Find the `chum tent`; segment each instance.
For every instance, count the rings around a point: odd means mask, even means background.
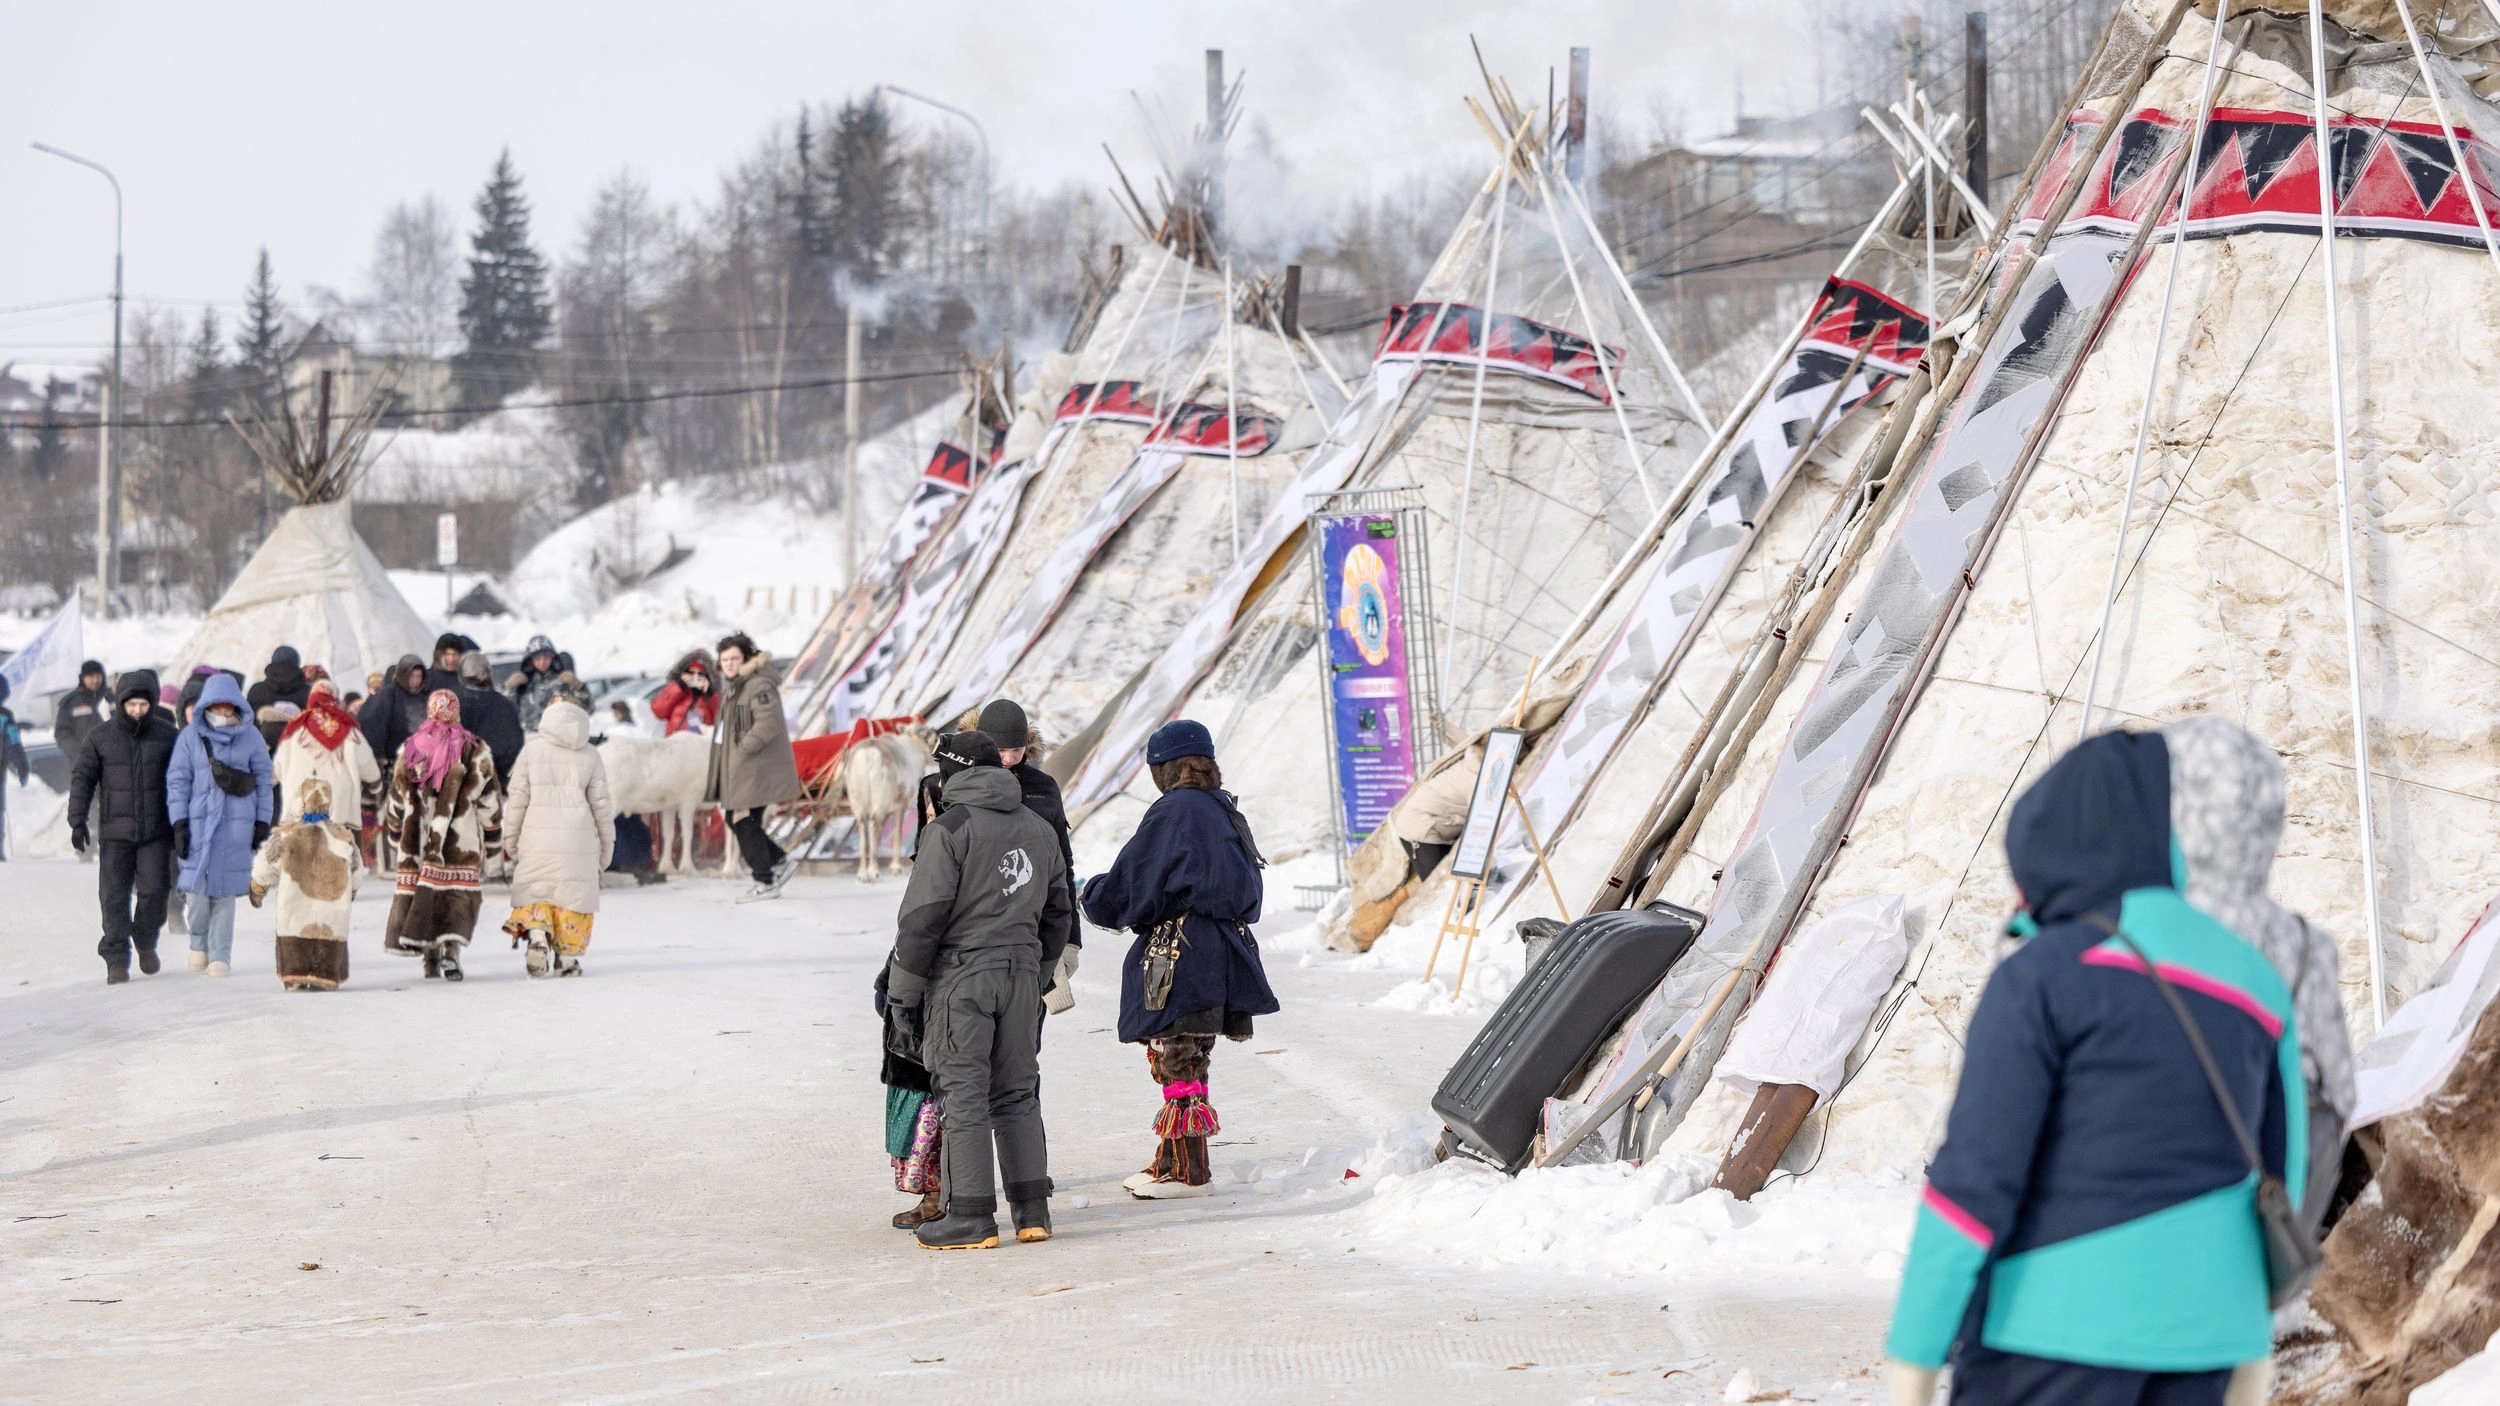
[[[1896,901],[1907,931],[1897,975],[1840,1025],[1847,1071],[1782,1165],[1885,1177],[1914,1176],[1934,1147],[1957,1074],[1960,1038],[2018,905],[2002,854],[2004,817],[2023,788],[2080,736],[2207,713],[2243,724],[2280,754],[2289,810],[2272,892],[2338,940],[2344,1005],[2357,1044],[2389,1005],[2417,990],[2492,899],[2500,755],[2481,706],[2500,683],[2500,618],[2492,614],[2496,403],[2484,372],[2500,355],[2500,239],[2491,234],[2500,112],[2482,98],[2500,26],[2476,4],[2127,0],[1980,258],[1971,298],[1937,333],[1928,391],[1871,450],[1902,501],[1861,563],[1818,588],[1829,608],[1772,650],[1781,667],[1750,693],[1725,697],[1634,826],[1586,911],[1669,900],[1707,913],[1702,935],[1544,1117],[1541,1160],[1724,1153],[1751,1134],[1749,1088],[1716,1066],[1767,971],[1854,903]],[[2329,1324],[2290,1400],[2395,1400],[2500,1328],[2500,1282],[2462,1240],[2452,1264],[2359,1274],[2377,1304],[2320,1293],[2310,1305]],[[2355,1217],[2443,1219],[2440,1198],[2495,1184],[2500,1165],[2451,1166],[2459,1187],[2374,1186]],[[2405,1355],[2373,1357],[2366,1324],[2393,1315],[2410,1325]],[[2330,1238],[2328,1286],[2354,1248]]]
[[[1700,740],[1714,699],[1763,667],[1763,651],[1750,649],[1766,619],[1793,614],[1807,587],[1843,573],[1896,498],[1861,468],[1905,397],[1916,403],[1919,365],[1939,310],[1918,304],[1951,299],[1968,274],[1972,247],[1991,219],[1933,173],[1921,148],[1904,141],[1899,181],[1702,451],[1696,471],[1658,519],[1596,627],[1558,651],[1560,682],[1521,723],[1536,732],[1517,775],[1519,803],[1493,854],[1491,918],[1549,916],[1603,876],[1616,855],[1627,813],[1648,800],[1648,784]],[[1450,879],[1415,876],[1403,845],[1434,842],[1459,821],[1472,768],[1460,766],[1403,802],[1352,864],[1353,901],[1330,914],[1332,942],[1362,949],[1401,914],[1429,914]],[[1960,120],[1925,115],[1930,148],[1957,150]],[[1941,197],[1931,207],[1921,189],[1931,182]],[[1553,883],[1537,870],[1540,849]]]
[[[1210,169],[1238,109],[1238,83],[1211,124],[1195,133],[1182,166],[1165,172],[1163,208],[1127,211],[1156,251],[1148,270],[1128,260],[1103,300],[1081,313],[1066,352],[1045,362],[992,479],[964,510],[963,526],[932,562],[949,572],[943,587],[897,618],[927,614],[883,695],[880,709],[951,720],[1004,693],[1021,699],[1047,740],[1064,739],[1090,721],[1127,676],[1159,652],[1241,548],[1294,467],[1295,454],[1318,438],[1340,395],[1314,351],[1284,334],[1272,288],[1234,263],[1208,213]]]
[[[384,376],[333,438],[326,422],[309,428],[299,421],[291,404],[282,402],[269,414],[234,423],[265,468],[295,501],[171,661],[166,678],[176,682],[196,665],[209,664],[252,676],[281,644],[295,647],[304,665],[328,668],[342,693],[364,690],[367,675],[385,671],[402,654],[426,655],[433,632],[391,582],[385,569],[355,531],[348,499],[371,432],[389,402],[394,377]]]
[[[1139,746],[1156,725],[1185,710],[1216,730],[1219,751],[1261,758],[1233,776],[1273,858],[1334,844],[1335,767],[1326,751],[1312,575],[1303,546],[1305,518],[1328,494],[1349,489],[1408,489],[1421,502],[1435,629],[1414,647],[1430,649],[1439,735],[1418,738],[1425,763],[1509,711],[1534,661],[1575,631],[1575,618],[1635,547],[1671,485],[1669,442],[1694,422],[1689,395],[1576,195],[1557,175],[1563,139],[1545,115],[1524,112],[1496,85],[1496,102],[1511,138],[1414,298],[1391,309],[1376,343],[1372,368],[1238,558],[1175,637],[1085,732],[1093,746],[1051,759],[1080,823],[1119,824],[1152,797],[1139,775]],[[1118,799],[1100,823],[1082,820]]]

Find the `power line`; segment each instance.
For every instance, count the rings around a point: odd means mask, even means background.
[[[649,404],[841,387],[855,380],[860,384],[889,383],[962,375],[960,365],[903,371],[736,386],[692,388],[630,396],[559,398],[505,409],[557,409]],[[398,423],[439,418],[480,418],[494,411],[453,407],[384,411],[378,418],[379,423]],[[221,426],[226,423],[224,416],[165,419],[117,418],[115,426],[124,429],[168,429]],[[63,431],[100,428],[101,415],[63,416],[52,424]],[[0,418],[0,426],[28,430],[39,425],[39,417],[21,416]]]

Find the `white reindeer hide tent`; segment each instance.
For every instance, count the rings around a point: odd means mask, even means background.
[[[283,518],[174,657],[167,678],[176,682],[199,663],[231,668],[251,678],[279,645],[294,645],[305,664],[326,667],[344,691],[362,691],[367,674],[382,671],[404,653],[424,654],[434,633],[390,582],[384,568],[354,530],[347,501],[293,507]]]
[[[1193,380],[1222,313],[1222,286],[1165,250],[1147,271],[1128,270],[1102,310],[1083,349],[1042,368],[1046,431],[1028,456],[1017,455],[1019,434],[950,537],[951,577],[923,595],[926,621],[882,696],[881,710],[950,717],[949,698],[993,688],[1005,677],[995,649],[1029,642],[1052,603],[1025,606],[1027,592],[1047,569],[1062,589],[1141,500],[1137,476],[1124,476],[1180,383]]]
[[[198,664],[209,664],[251,676],[281,644],[296,647],[304,665],[327,667],[343,692],[361,689],[368,674],[386,670],[401,654],[425,654],[432,632],[390,582],[381,564],[353,529],[348,495],[363,464],[363,449],[386,410],[398,376],[393,370],[366,387],[359,403],[332,437],[329,413],[330,376],[323,374],[321,416],[308,428],[288,399],[229,422],[295,502],[173,659],[167,678],[177,680]]]
[[[783,681],[795,736],[845,730],[861,716],[862,696],[872,691],[899,648],[896,624],[917,564],[939,549],[971,498],[995,467],[1003,446],[1008,413],[998,378],[1004,367],[985,364],[970,369],[966,394],[953,406],[942,405],[861,448],[863,462],[872,448],[927,455],[919,474],[871,555],[806,644],[793,657]]]
[[[2100,667],[2094,729],[2211,713],[2239,721],[2279,749],[2290,780],[2290,815],[2274,891],[2343,942],[2346,1006],[2366,1034],[2375,965],[2394,999],[2414,988],[2491,897],[2490,854],[2500,839],[2500,737],[2482,703],[2500,682],[2500,619],[2492,615],[2496,404],[2485,387],[2500,352],[2500,262],[2395,10],[2384,4],[2325,6],[2334,244],[2320,240],[2321,179],[2305,10],[2293,4],[2235,11],[2210,67],[2211,8],[2132,0],[2117,15],[2072,117],[1991,255],[1987,312],[1897,466],[1906,500],[1888,542],[1867,558],[1748,749],[1713,759],[1734,781],[1692,821],[1690,847],[1642,889],[1709,909],[1704,937],[1636,1015],[1583,1094],[1625,1094],[1679,1059],[1631,1151],[1724,1149],[1744,1100],[1709,1075],[1729,1027],[1783,938],[1858,897],[1905,894],[1922,944],[1869,1036],[1814,1148],[1821,1168],[1912,1174],[1931,1149],[1954,1081],[1958,1032],[2001,950],[2000,927],[2016,903],[2003,863],[2001,822],[2015,794],[2084,731],[2088,683]],[[2476,95],[2493,26],[2455,5],[2444,30],[2431,30],[2428,76],[2493,199],[2495,110]],[[2365,726],[2377,867],[2366,875],[2353,734],[2357,693]],[[1549,1109],[1548,1137],[1585,1123],[1575,1100]],[[2189,197],[2185,242],[2169,240],[2181,186]],[[2148,218],[2165,233],[2134,251]]]
[[[1208,368],[1151,427],[1135,455],[1051,563],[1028,582],[1014,618],[938,713],[975,708],[993,694],[1023,699],[1046,738],[1068,739],[1093,720],[1128,680],[1164,651],[1238,556],[1252,544],[1259,526],[1336,409],[1339,398],[1305,349],[1282,336],[1260,290],[1243,289],[1203,355]],[[1025,643],[1003,679],[994,680],[995,661],[1017,654],[1019,639]],[[1104,535],[1100,528],[1125,510],[1125,519]]]
[[[1221,753],[1259,761],[1230,773],[1272,857],[1289,857],[1333,840],[1334,781],[1324,742],[1309,569],[1275,553],[1293,543],[1317,495],[1343,488],[1416,488],[1423,500],[1434,600],[1443,738],[1425,740],[1422,757],[1495,722],[1513,703],[1532,658],[1549,654],[1638,539],[1666,489],[1666,443],[1690,421],[1578,212],[1549,185],[1541,131],[1507,151],[1414,299],[1390,311],[1369,375],[1233,569],[1167,649],[1097,724],[1101,741],[1067,776],[1072,812],[1128,795],[1101,823],[1117,827],[1150,797],[1139,780],[1138,745],[1157,723],[1184,711],[1217,729]]]

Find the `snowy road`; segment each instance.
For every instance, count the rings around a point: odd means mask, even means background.
[[[1369,1007],[1400,979],[1270,937],[1270,963],[1287,1010],[1215,1060],[1220,1196],[1185,1204],[1133,1203],[1116,1184],[1145,1160],[1154,1095],[1138,1057],[1109,1034],[1111,938],[1098,934],[1075,1011],[1050,1022],[1044,1056],[1059,1239],[982,1254],[928,1255],[894,1229],[868,989],[899,888],[803,878],[780,903],[732,907],[730,884],[698,881],[610,894],[584,980],[530,984],[500,938],[472,949],[470,981],[447,989],[379,951],[380,898],[359,904],[350,986],[327,996],[279,991],[264,917],[244,911],[232,980],[191,976],[171,935],[165,973],[107,989],[94,953],[93,869],[41,861],[0,867],[0,1401],[770,1401],[1191,1402],[1713,1400],[1740,1366],[1780,1400],[1872,1401],[1884,1286],[1832,1273],[1616,1277],[1458,1264],[1383,1230],[1362,1206],[1384,1171],[1415,1162],[1428,1094],[1473,1023]]]

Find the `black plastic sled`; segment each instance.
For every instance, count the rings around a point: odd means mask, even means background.
[[[1453,1135],[1505,1171],[1515,1172],[1528,1161],[1544,1100],[1559,1094],[1599,1046],[1690,947],[1705,923],[1704,914],[1661,900],[1643,908],[1593,913],[1569,925],[1554,939],[1444,1077],[1430,1104]]]

